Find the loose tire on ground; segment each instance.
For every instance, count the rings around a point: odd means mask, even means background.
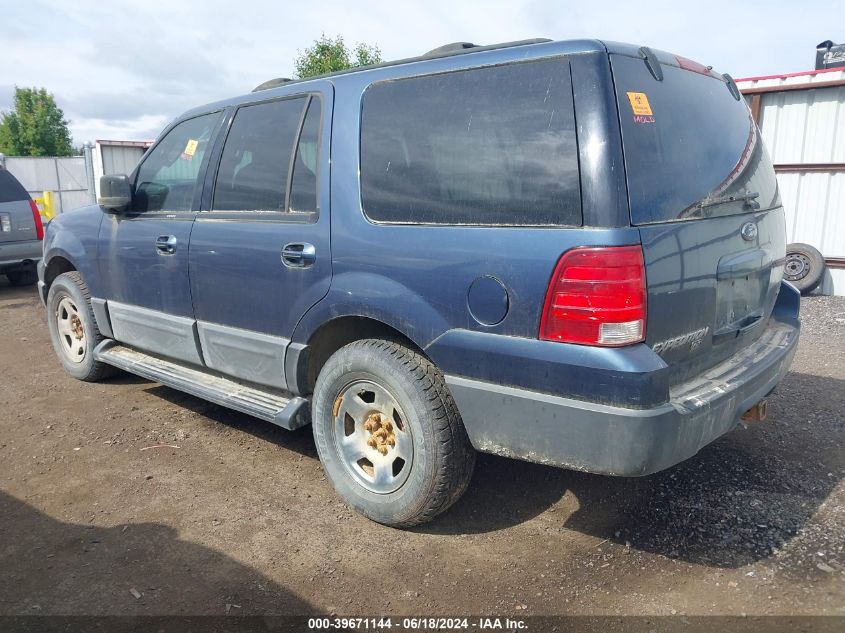
[[[25,269],[7,272],[6,276],[9,282],[13,286],[26,286],[35,284],[38,279],[36,270],[33,268],[27,268]]]
[[[822,254],[811,245],[800,243],[787,244],[784,274],[784,278],[791,283],[803,294],[808,294],[818,287],[822,280],[825,268],[825,263]]]
[[[344,500],[362,514],[376,522],[395,527],[406,528],[429,521],[452,505],[468,487],[476,459],[459,414],[440,371],[423,355],[397,342],[379,339],[366,339],[346,345],[329,358],[318,377],[313,398],[313,430],[316,446],[327,477]]]
[[[82,381],[94,382],[113,374],[115,370],[110,366],[95,360],[93,356],[94,349],[104,338],[97,328],[90,302],[90,293],[81,275],[76,271],[59,274],[50,287],[47,299],[47,315],[50,334],[54,350],[65,370],[74,377]]]

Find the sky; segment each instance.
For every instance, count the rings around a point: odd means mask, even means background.
[[[46,87],[68,118],[75,145],[96,139],[153,140],[170,119],[192,107],[247,92],[269,78],[293,76],[293,59],[323,33],[342,36],[349,45],[362,42],[379,46],[385,61],[418,55],[443,44],[458,41],[486,44],[538,37],[557,39],[597,38],[645,45],[686,56],[737,78],[813,69],[816,44],[824,40],[845,41],[845,0],[700,1],[627,0],[576,1],[522,0],[452,1],[433,0],[408,2],[373,0],[306,2],[243,0],[135,0],[0,0],[0,112],[11,108],[14,87]]]

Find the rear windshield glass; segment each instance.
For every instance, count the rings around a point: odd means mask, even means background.
[[[4,169],[0,168],[0,203],[24,200],[29,200],[29,194],[11,173]]]
[[[581,225],[581,214],[575,122],[568,62],[562,58],[474,69],[377,83],[366,91],[363,103],[361,137],[361,178],[363,210],[370,219],[383,222],[488,225]]]
[[[749,212],[780,205],[777,186],[771,163],[745,101],[735,99],[723,80],[663,64],[664,81],[655,80],[642,59],[611,55],[622,130],[632,221],[634,225]]]

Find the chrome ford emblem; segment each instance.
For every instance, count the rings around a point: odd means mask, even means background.
[[[748,222],[743,224],[740,230],[741,235],[744,240],[748,241],[752,241],[757,237],[758,233],[758,228],[756,224],[752,222]]]

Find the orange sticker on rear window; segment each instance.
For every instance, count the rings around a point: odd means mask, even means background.
[[[638,92],[626,92],[634,114],[644,116],[651,116],[653,113],[646,94]]]

